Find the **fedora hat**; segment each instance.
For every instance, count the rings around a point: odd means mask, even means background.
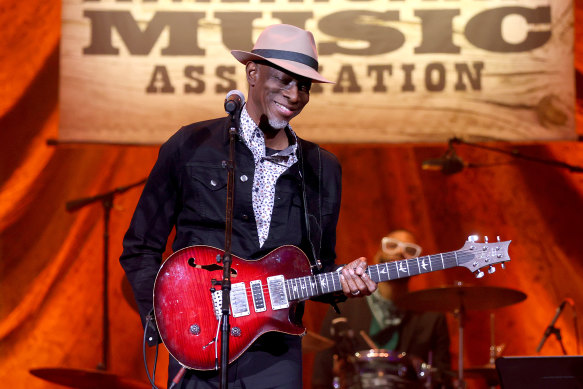
[[[311,79],[315,82],[324,83],[335,83],[326,79],[318,73],[318,57],[315,42],[312,33],[294,26],[285,24],[278,24],[267,27],[259,36],[251,52],[236,50],[232,50],[231,53],[239,62],[246,64],[250,61],[255,61],[264,60],[293,73]]]

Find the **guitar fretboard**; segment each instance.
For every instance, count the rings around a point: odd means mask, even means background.
[[[446,269],[458,266],[473,259],[475,254],[467,250],[456,251],[385,263],[368,266],[366,272],[375,283],[405,278],[417,275]],[[287,296],[289,301],[298,300],[304,300],[316,296],[341,291],[340,272],[329,272],[314,275],[285,280]]]

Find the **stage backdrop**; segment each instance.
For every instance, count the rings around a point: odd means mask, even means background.
[[[409,142],[442,141],[455,136],[471,139],[522,140],[574,139],[573,20],[572,0],[517,0],[401,1],[381,0],[359,1],[335,0],[123,0],[63,0],[62,20],[60,94],[60,139],[64,141],[119,143],[161,143],[181,125],[223,115],[223,99],[228,90],[239,89],[245,91],[244,68],[228,53],[233,49],[250,50],[257,36],[266,26],[276,23],[292,24],[312,31],[318,44],[321,72],[336,85],[313,85],[312,101],[294,124],[300,134],[314,141],[327,142]]]

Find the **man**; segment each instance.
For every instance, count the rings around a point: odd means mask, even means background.
[[[248,85],[248,99],[240,114],[240,128],[235,147],[236,161],[232,254],[245,259],[259,259],[281,245],[299,246],[314,261],[321,260],[323,271],[334,271],[336,228],[340,206],[341,170],[335,156],[296,136],[288,122],[299,114],[308,102],[311,82],[330,82],[319,74],[315,42],[311,33],[289,25],[275,25],[267,28],[260,35],[252,51],[231,51],[235,58],[245,65]],[[193,245],[205,245],[224,248],[227,163],[229,153],[228,118],[220,118],[184,126],[161,147],[158,159],[149,177],[124,240],[124,249],[120,261],[132,286],[143,321],[152,307],[152,290],[169,234],[175,227],[176,237],[172,246],[174,251]],[[301,388],[301,341],[299,337],[276,332],[270,332],[262,336],[228,367],[229,386],[236,388]],[[365,274],[366,258],[359,258],[344,267],[340,279],[345,297],[365,296],[373,292],[377,285]],[[186,372],[180,388],[217,388],[219,381],[218,371],[191,371]],[[171,357],[169,369],[169,380],[181,369],[179,363]]]
[[[406,353],[410,361],[419,369],[420,361],[428,362],[431,352],[431,364],[438,370],[432,377],[433,382],[442,381],[443,377],[439,373],[450,370],[449,334],[444,314],[429,312],[421,313],[403,312],[393,303],[408,293],[408,282],[410,277],[396,280],[380,283],[376,292],[363,300],[353,300],[339,305],[341,315],[329,310],[320,329],[323,336],[334,336],[336,343],[335,347],[317,354],[314,361],[313,389],[331,388],[335,376],[341,381],[357,387],[359,378],[357,373],[346,359],[354,358],[354,352],[375,348]],[[403,230],[395,230],[382,239],[381,246],[373,260],[375,264],[419,257],[422,248],[416,244],[414,237],[410,232]],[[376,347],[371,347],[371,339]],[[335,360],[336,370],[333,366]]]

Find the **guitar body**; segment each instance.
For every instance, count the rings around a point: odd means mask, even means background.
[[[220,317],[220,302],[213,304],[213,280],[216,281],[214,297],[220,294],[223,271],[222,262],[217,263],[217,256],[222,255],[224,251],[208,246],[191,246],[176,252],[165,261],[159,271],[154,285],[154,309],[156,321],[163,342],[173,357],[186,367],[198,370],[208,370],[215,369],[215,363],[219,363],[215,348],[220,353],[220,333],[217,338],[218,323],[216,306]],[[273,309],[268,284],[268,277],[285,275],[285,278],[305,277],[311,275],[309,260],[301,250],[294,246],[282,246],[259,260],[251,261],[232,256],[231,277],[232,289],[231,311],[237,312],[237,307],[233,307],[233,301],[237,300],[239,306],[247,301],[249,311],[238,316],[231,314],[230,319],[231,334],[229,338],[229,363],[236,359],[262,334],[269,331],[277,331],[290,334],[299,335],[305,332],[305,328],[293,319],[298,302],[290,301],[289,306]],[[263,311],[257,310],[253,300],[259,298],[258,290],[262,290],[264,298]],[[246,297],[232,298],[237,285],[241,287],[243,282]],[[256,287],[252,293],[250,287],[252,280]]]

